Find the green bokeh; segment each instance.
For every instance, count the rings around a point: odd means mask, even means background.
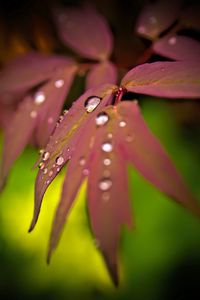
[[[124,229],[120,247],[120,269],[121,283],[118,289],[114,288],[108,275],[103,261],[90,232],[84,203],[85,183],[82,188],[72,210],[59,245],[53,256],[51,264],[47,266],[45,261],[49,234],[53,216],[59,197],[65,170],[60,174],[50,187],[45,196],[38,224],[31,234],[27,233],[33,210],[33,199],[34,181],[36,174],[31,168],[37,157],[36,151],[28,147],[16,163],[12,171],[6,188],[1,196],[0,217],[0,292],[2,299],[64,299],[114,299],[158,300],[173,299],[167,296],[173,289],[173,277],[179,269],[188,262],[189,264],[200,265],[200,224],[199,220],[155,189],[130,167],[128,168],[130,183],[130,196],[135,222],[135,229],[131,231]],[[198,150],[193,142],[187,140],[181,134],[178,126],[171,115],[171,110],[168,103],[158,100],[146,99],[142,104],[142,111],[149,126],[164,144],[177,166],[182,172],[192,191],[200,198],[200,182]]]

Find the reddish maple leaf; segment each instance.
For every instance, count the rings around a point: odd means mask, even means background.
[[[49,245],[48,260],[57,244],[70,209],[82,182],[87,177],[88,181],[87,200],[92,231],[98,241],[107,266],[115,284],[118,285],[117,258],[117,251],[122,224],[131,226],[132,222],[128,198],[127,177],[126,169],[127,163],[131,162],[134,166],[145,178],[162,191],[195,214],[200,216],[200,209],[195,199],[184,184],[183,180],[159,142],[149,130],[142,117],[137,102],[121,101],[123,95],[126,91],[172,98],[182,98],[187,97],[196,98],[200,96],[200,67],[197,63],[157,62],[158,63],[145,64],[132,69],[122,80],[120,89],[114,85],[105,85],[91,89],[81,96],[74,104],[67,114],[62,116],[62,120],[55,130],[38,163],[40,168],[36,181],[35,190],[35,205],[33,219],[30,228],[30,232],[34,227],[38,218],[42,201],[45,191],[64,165],[68,163],[67,173],[64,182],[61,198],[54,219]]]

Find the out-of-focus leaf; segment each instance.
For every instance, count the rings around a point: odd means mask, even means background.
[[[42,167],[39,172],[36,180],[35,191],[35,201],[34,214],[32,222],[30,228],[30,232],[34,227],[38,217],[42,200],[45,192],[47,188],[52,181],[66,162],[71,158],[76,148],[77,141],[80,139],[84,126],[82,126],[91,114],[93,110],[97,111],[108,104],[109,104],[112,98],[111,96],[116,86],[110,85],[105,85],[100,87],[92,89],[88,91],[84,94],[75,102],[71,108],[68,113],[63,116],[63,119],[60,124],[55,130],[53,135],[49,141],[45,150],[45,154],[47,155],[48,159],[44,160],[45,156],[43,155],[41,158],[40,163],[42,163]],[[93,102],[93,109],[90,111],[86,109],[90,109],[85,106],[89,99],[95,99],[95,98],[99,99],[99,103],[95,106]],[[60,158],[59,164],[55,162]]]
[[[168,58],[176,60],[200,60],[200,43],[197,41],[189,37],[176,35],[176,36],[172,35],[168,35],[160,39],[153,44],[153,49],[155,53]]]
[[[200,6],[199,4],[191,5],[191,6],[186,8],[182,13],[180,19],[181,23],[185,26],[183,27],[191,28],[196,30],[200,30]]]
[[[200,216],[200,209],[198,203],[186,186],[183,180],[163,148],[160,143],[147,127],[141,115],[137,102],[132,102],[124,101],[117,106],[117,111],[126,122],[126,126],[124,126],[122,136],[125,136],[125,141],[122,145],[125,155],[129,161],[131,161],[135,167],[145,178],[162,191],[195,214]]]
[[[64,67],[65,65],[72,64],[73,61],[69,58],[60,56],[50,56],[42,54],[32,52],[25,55],[21,56],[14,60],[9,63],[0,73],[0,92],[3,93],[7,92],[11,94],[14,93],[22,93],[35,86],[49,79],[53,76],[56,69],[60,67]]]
[[[105,60],[110,56],[113,46],[112,35],[108,25],[105,19],[92,7],[85,6],[81,8],[60,8],[56,10],[55,15],[55,19],[60,37],[65,44],[73,49],[81,55],[90,59],[101,60]]]
[[[125,76],[122,81],[122,85],[129,91],[137,93],[146,94],[153,96],[172,98],[200,98],[200,61],[185,61],[183,62],[163,62],[147,63],[136,67],[128,72]]]
[[[108,61],[106,61],[95,65],[89,72],[87,75],[86,82],[86,87],[87,89],[99,86],[100,85],[108,83],[109,84],[116,84],[117,82],[117,69],[114,64]]]
[[[121,150],[119,145],[118,134],[119,126],[115,127],[116,119],[115,113],[113,113],[113,107],[111,107],[105,111],[109,116],[110,120],[107,126],[101,126],[97,132],[94,145],[90,157],[90,162],[88,182],[88,207],[92,230],[96,239],[98,245],[104,256],[107,266],[115,285],[118,285],[118,249],[121,230],[122,225],[126,224],[130,227],[132,225],[131,214],[131,210],[129,206],[128,191],[128,185],[126,165],[123,153]],[[110,144],[113,151],[104,152],[102,146],[106,143]],[[110,132],[114,138],[109,137]]]
[[[6,128],[5,133],[1,175],[0,181],[2,182],[0,185],[3,187],[5,180],[12,165],[17,158],[31,139],[34,129],[38,146],[44,146],[48,140],[49,136],[52,132],[63,104],[65,97],[69,90],[74,74],[76,70],[76,66],[70,66],[56,72],[56,73],[52,80],[43,86],[40,91],[37,91],[35,95],[26,97],[21,103],[17,111],[13,115]]]
[[[146,38],[153,40],[161,33],[172,25],[173,23],[177,18],[179,12],[180,6],[180,1],[175,1],[173,4],[173,8],[171,2],[166,0],[160,1],[159,0],[154,3],[152,3],[146,4],[141,12],[141,13],[137,21],[135,29],[137,33]]]

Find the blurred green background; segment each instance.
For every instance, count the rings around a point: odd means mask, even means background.
[[[89,229],[85,206],[85,185],[81,190],[69,218],[59,245],[49,267],[45,262],[48,239],[53,215],[59,196],[65,170],[57,178],[50,187],[45,196],[39,221],[33,233],[29,234],[27,232],[32,215],[34,182],[36,171],[30,171],[37,157],[37,152],[29,147],[18,160],[13,169],[5,190],[0,198],[0,299],[118,299],[157,300],[199,299],[195,292],[199,294],[200,266],[200,222],[188,212],[163,195],[142,178],[130,167],[128,168],[130,181],[130,195],[136,227],[132,232],[124,228],[120,248],[120,274],[121,282],[118,290],[113,287],[102,260]],[[174,118],[175,109],[167,102],[160,99],[145,98],[140,101],[143,114],[150,127],[163,143],[182,172],[188,184],[200,200],[199,143],[198,136],[191,128],[186,130]],[[179,103],[180,112],[183,104]]]

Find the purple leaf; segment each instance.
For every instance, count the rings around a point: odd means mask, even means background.
[[[200,58],[200,43],[197,41],[191,38],[185,36],[173,35],[168,35],[160,39],[153,44],[153,49],[155,53],[168,58],[176,60],[199,60]]]
[[[108,61],[106,61],[95,65],[92,68],[89,72],[86,79],[86,87],[87,89],[99,86],[100,85],[108,83],[111,84],[116,84],[117,80],[117,69],[114,64]]]
[[[9,171],[12,165],[17,158],[31,139],[34,131],[37,143],[40,146],[44,146],[48,140],[49,137],[52,132],[66,96],[69,90],[74,74],[76,70],[76,66],[70,66],[57,71],[53,79],[41,88],[33,97],[29,96],[24,99],[16,112],[13,116],[9,124],[6,128],[2,164],[1,168],[2,168],[0,180],[2,182],[0,186],[3,186]]]
[[[151,40],[154,40],[161,33],[165,30],[171,26],[176,19],[178,15],[180,7],[180,1],[175,1],[173,4],[173,9],[170,2],[166,0],[163,1],[156,1],[156,2],[152,4],[150,3],[145,6],[144,7],[137,21],[135,29],[137,33]]]
[[[117,255],[122,224],[132,225],[132,223],[128,198],[128,186],[126,164],[121,150],[118,143],[116,128],[113,128],[113,122],[115,125],[115,114],[112,107],[105,112],[114,120],[110,120],[108,126],[102,126],[97,130],[94,146],[90,157],[90,161],[88,183],[88,207],[92,230],[94,234],[100,249],[104,256],[106,264],[115,284],[118,285]],[[113,140],[110,135],[112,131]]]
[[[200,61],[186,61],[184,62],[163,62],[147,63],[136,67],[128,72],[125,76],[122,81],[122,85],[129,91],[154,96],[172,98],[200,98]]]
[[[56,159],[61,157],[61,162],[63,162],[59,165],[59,169],[71,158],[76,148],[76,145],[82,133],[84,122],[87,121],[88,117],[93,110],[97,111],[108,104],[109,104],[112,99],[112,94],[114,89],[116,89],[116,86],[110,85],[105,85],[100,87],[89,90],[78,99],[71,108],[68,113],[63,116],[63,119],[60,124],[56,129],[45,150],[45,154],[47,153],[48,158],[44,161],[44,153],[39,162],[43,165],[39,172],[36,180],[35,191],[35,203],[34,214],[32,222],[30,228],[30,232],[34,227],[38,217],[43,197],[46,190],[49,185],[56,176],[58,172],[56,165]],[[90,106],[89,107],[90,100],[94,102]],[[99,101],[95,105],[95,100]]]
[[[12,118],[12,123],[6,126],[5,132],[3,152],[0,173],[0,190],[2,189],[5,183],[6,179],[11,167],[16,159],[21,153],[25,147],[30,138],[37,123],[35,116],[35,112],[33,117],[33,106],[32,99],[30,96],[25,98],[25,99],[20,105],[17,111]]]
[[[103,16],[102,16],[93,8],[86,6],[79,8],[66,8],[68,9],[61,8],[57,9],[55,14],[55,18],[57,25],[60,37],[65,44],[73,49],[78,53],[83,56],[90,59],[100,60],[104,60],[108,58],[111,54],[113,45],[112,36],[111,32],[107,23]]]
[[[163,148],[160,143],[147,127],[141,115],[137,102],[132,102],[124,101],[117,106],[117,110],[123,120],[126,120],[126,126],[120,129],[123,130],[121,134],[124,138],[124,142],[122,145],[126,157],[144,177],[160,190],[184,206],[196,215],[200,216],[200,208],[194,197],[186,186],[183,180]]]
[[[14,93],[22,93],[35,86],[49,79],[53,76],[56,69],[63,66],[74,63],[70,58],[59,56],[50,56],[33,52],[28,54],[21,56],[14,60],[9,63],[0,73],[0,92],[7,92],[11,94]]]

